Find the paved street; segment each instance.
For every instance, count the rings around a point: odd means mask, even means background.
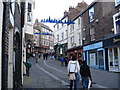
[[[23,88],[62,88],[66,89],[64,88],[69,88],[69,82],[67,74],[67,68],[65,66],[61,66],[61,62],[57,60],[53,59],[43,60],[44,59],[39,59],[39,60],[37,65],[36,62],[34,58],[30,58],[29,60],[32,64],[32,68],[30,70],[30,76],[24,76],[24,81]],[[92,76],[93,82],[93,87],[91,88],[117,88],[118,86],[118,73],[114,73],[106,71],[94,69],[91,69]],[[80,89],[81,87],[81,85],[79,81],[78,86]]]

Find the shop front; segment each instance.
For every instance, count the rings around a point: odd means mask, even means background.
[[[114,35],[105,39],[104,42],[104,46],[106,49],[108,53],[108,63],[109,71],[118,72],[120,72],[120,34],[115,34],[117,35]]]
[[[100,42],[94,43],[89,45],[83,46],[83,49],[84,53],[83,51],[84,57],[84,59],[90,67],[101,69],[105,69],[104,70],[106,69],[105,58],[105,51],[103,47],[103,43],[101,40]]]
[[[77,60],[80,59],[82,59],[82,53],[83,51],[82,46],[76,46],[78,47],[74,47],[67,50],[67,54],[69,59],[71,58],[71,55],[76,55],[77,56]]]

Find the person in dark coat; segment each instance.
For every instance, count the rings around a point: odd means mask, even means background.
[[[43,60],[45,60],[45,52],[43,55]]]
[[[80,73],[82,78],[82,82],[83,88],[88,88],[89,78],[91,79],[91,75],[89,66],[86,64],[86,61],[83,61],[83,63],[80,68]]]

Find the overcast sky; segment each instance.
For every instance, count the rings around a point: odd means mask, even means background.
[[[35,5],[34,16],[34,20],[37,19],[40,21],[42,19],[46,19],[50,16],[52,19],[56,18],[57,19],[61,19],[63,17],[65,9],[67,11],[68,11],[69,7],[70,6],[76,7],[78,2],[79,3],[83,0],[35,0]],[[95,0],[84,0],[88,5],[93,1]],[[53,29],[53,25],[55,24],[45,24],[47,25],[52,29]]]

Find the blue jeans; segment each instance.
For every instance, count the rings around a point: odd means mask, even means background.
[[[82,82],[83,88],[88,88],[89,78],[87,77],[82,76]]]
[[[77,74],[75,74],[76,78],[76,80],[70,80],[70,90],[72,90],[73,84],[74,81],[74,90],[77,90],[77,85],[78,81],[77,78]]]
[[[70,90],[72,90],[73,84],[74,81],[74,90],[77,90],[77,81],[75,80],[70,80]]]

